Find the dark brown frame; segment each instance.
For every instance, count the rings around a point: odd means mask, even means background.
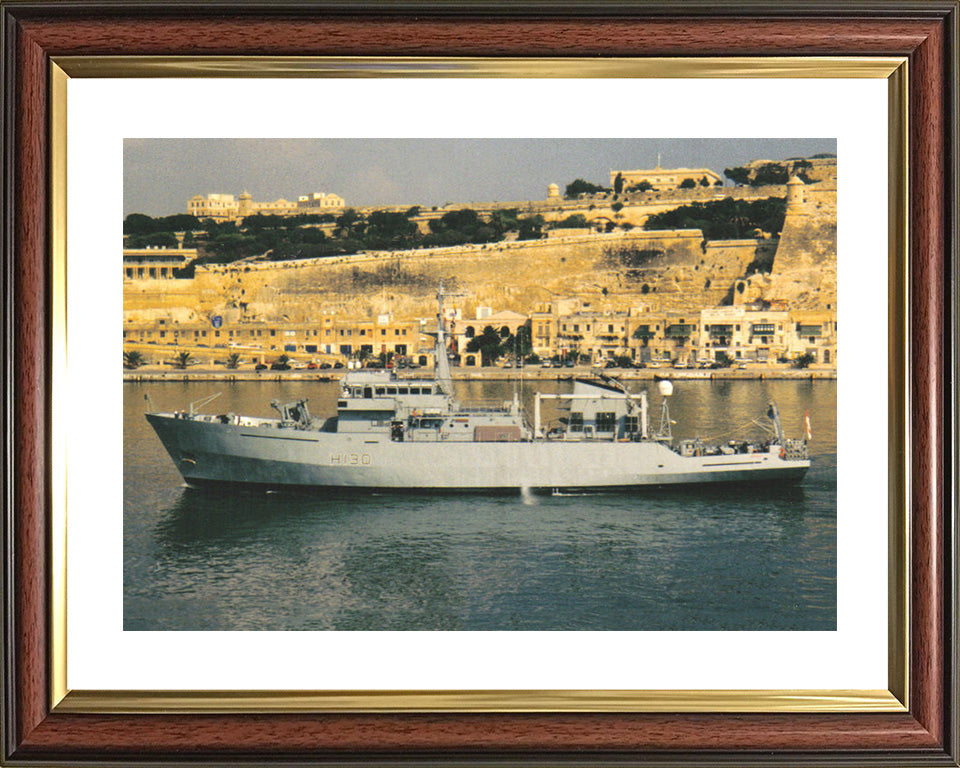
[[[342,2],[266,3],[169,0],[21,2],[2,2],[3,291],[4,477],[3,743],[0,759],[9,765],[191,763],[397,764],[402,763],[541,764],[958,765],[956,452],[957,144],[958,6],[956,0],[848,2],[740,1],[719,10],[712,2],[632,4],[602,1],[580,9],[574,4],[471,3],[415,5]],[[49,528],[50,278],[48,266],[48,76],[51,56],[110,54],[549,56],[832,55],[906,56],[909,60],[909,257],[911,478],[910,711],[898,714],[378,714],[107,715],[51,713],[49,703]]]

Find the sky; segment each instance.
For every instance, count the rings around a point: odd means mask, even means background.
[[[520,201],[545,198],[550,182],[563,186],[578,178],[609,186],[609,170],[655,168],[659,152],[661,167],[709,168],[722,175],[723,169],[758,159],[779,160],[825,152],[836,153],[835,138],[718,139],[342,139],[167,139],[129,138],[124,140],[124,216],[134,212],[156,217],[186,212],[188,199],[198,194],[250,192],[254,201],[290,200],[315,192],[333,192],[344,198],[348,206],[402,205],[432,206],[453,203]]]

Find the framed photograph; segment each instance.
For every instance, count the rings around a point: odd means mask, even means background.
[[[3,2],[5,343],[8,461],[5,539],[3,760],[13,764],[159,762],[624,764],[840,763],[957,765],[956,536],[956,3],[749,6],[716,11],[692,5],[557,7],[286,5],[72,4]],[[123,238],[122,285],[110,256]],[[123,352],[123,377],[105,372]]]

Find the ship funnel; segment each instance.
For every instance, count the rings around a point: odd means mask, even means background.
[[[658,389],[660,393],[663,397],[670,397],[673,393],[673,386],[671,381],[665,380],[661,380],[658,385]]]

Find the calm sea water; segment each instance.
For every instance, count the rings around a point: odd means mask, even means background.
[[[174,409],[217,391],[223,394],[209,409],[269,416],[269,400],[308,397],[314,414],[333,411],[337,385],[300,382],[124,384],[124,629],[129,630],[832,630],[836,628],[836,382],[678,382],[670,405],[675,437],[719,437],[761,415],[770,398],[778,402],[788,434],[801,436],[803,411],[811,412],[813,467],[800,486],[672,489],[558,496],[386,494],[348,495],[206,491],[187,488],[144,417],[146,391],[158,409]],[[501,382],[462,383],[461,399],[510,399],[515,385]],[[544,392],[565,388],[569,383],[543,382]],[[532,400],[532,385],[527,383],[522,397]]]

